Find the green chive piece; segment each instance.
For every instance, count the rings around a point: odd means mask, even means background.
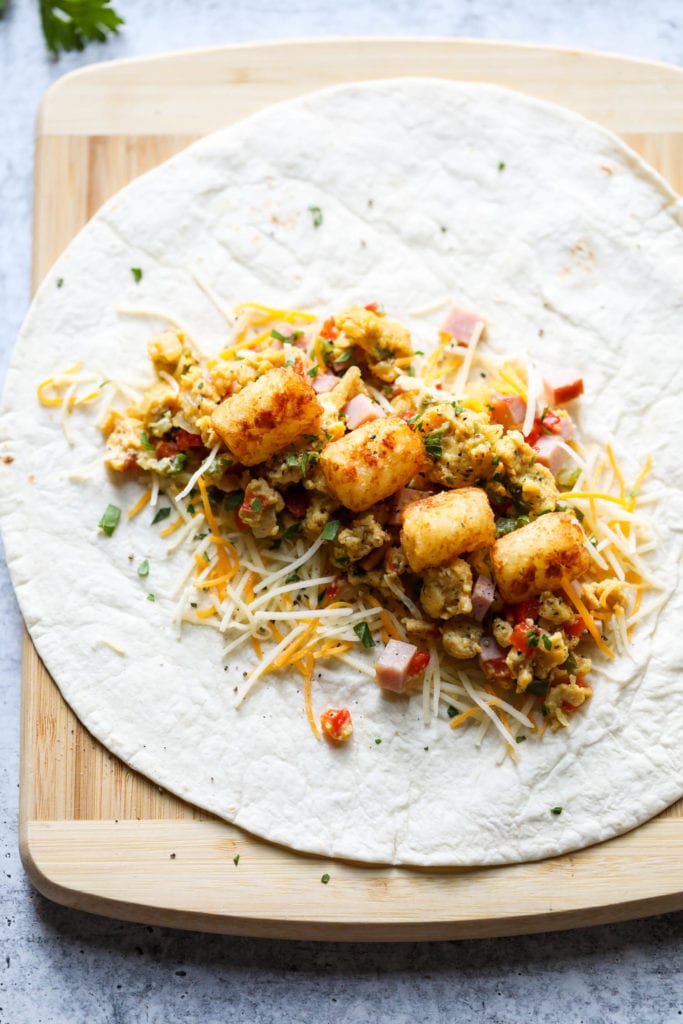
[[[364,621],[357,624],[353,627],[353,631],[356,633],[364,648],[368,649],[374,647],[375,643],[369,625],[366,621]]]
[[[312,215],[314,228],[319,228],[323,221],[323,214],[321,208],[317,206],[309,206],[309,211]]]
[[[241,490],[228,494],[224,502],[225,509],[229,511],[238,508],[242,503],[244,499],[244,491]]]
[[[258,513],[262,511],[263,507],[262,501],[258,498],[254,498],[252,502],[252,510],[254,513]]]
[[[56,281],[56,286],[59,290],[60,289],[62,288],[64,283],[64,278],[63,277],[59,277]]]
[[[527,739],[526,735],[518,735],[516,738],[516,743],[519,744],[523,742]]]
[[[375,740],[375,744],[379,746],[382,742],[381,738],[376,738]]]
[[[330,520],[325,525],[322,531],[322,539],[325,541],[333,541],[336,537],[339,531],[341,525],[340,521],[334,520]]]
[[[154,451],[155,447],[150,441],[148,435],[146,431],[142,431],[139,436],[140,436],[140,441],[144,449],[150,451]]]
[[[142,578],[143,577],[147,577],[149,574],[149,562],[146,558],[139,566],[137,570],[137,575]]]
[[[324,873],[321,877],[321,883],[326,885],[328,884],[330,880],[330,876],[328,873]]]
[[[143,276],[143,272],[141,268],[137,267],[131,269],[131,273],[136,283],[140,282]]]
[[[233,858],[233,862],[235,866],[237,866],[239,862],[240,858],[240,854],[236,854]]]
[[[170,516],[171,512],[171,507],[161,507],[156,513],[152,521],[151,525],[154,525],[166,519]]]
[[[506,165],[504,161],[500,161],[498,164],[498,172],[500,173],[504,170],[505,170]]]
[[[561,806],[552,807],[550,813],[557,816],[561,814],[562,812],[562,808]]]
[[[121,509],[111,504],[108,504],[98,524],[99,529],[108,536],[112,535],[120,519],[121,513]]]
[[[149,593],[147,596],[147,600],[151,602],[155,602],[156,598],[154,593]]]

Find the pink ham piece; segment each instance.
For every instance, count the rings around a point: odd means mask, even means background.
[[[559,429],[559,434],[564,440],[568,440],[574,437],[575,431],[575,424],[569,414],[562,410],[562,415],[559,415],[560,422]]]
[[[346,424],[349,430],[352,430],[367,422],[372,421],[385,416],[383,409],[364,394],[358,394],[347,403],[344,409],[344,413],[346,417]]]
[[[493,582],[485,576],[480,573],[474,585],[471,596],[472,608],[472,616],[476,621],[481,622],[485,616],[493,601],[495,596],[495,586]]]
[[[485,322],[479,314],[464,310],[458,307],[452,307],[441,328],[441,332],[452,336],[462,345],[466,347],[479,339],[485,327]]]
[[[523,423],[526,413],[526,404],[521,397],[514,395],[507,395],[493,394],[490,399],[490,403],[493,407],[491,414],[493,421],[501,425],[507,429],[513,428]]]
[[[336,386],[340,379],[332,373],[324,373],[313,378],[311,382],[314,390],[317,394],[321,394],[330,392]]]
[[[580,373],[572,369],[550,371],[543,380],[546,397],[551,407],[564,404],[580,396],[584,391],[583,381]]]
[[[563,467],[567,457],[567,452],[563,449],[561,436],[554,434],[548,434],[546,435],[541,435],[536,441],[533,446],[537,454],[537,461],[548,468],[555,477]]]
[[[417,652],[417,646],[407,643],[390,639],[384,651],[379,660],[375,665],[376,681],[379,686],[385,689],[400,693],[404,692],[409,675],[409,666],[413,657]]]

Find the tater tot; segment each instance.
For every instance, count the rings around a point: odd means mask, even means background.
[[[421,573],[427,568],[439,566],[461,554],[490,546],[495,538],[495,519],[486,494],[481,488],[470,487],[443,492],[410,504],[403,509],[402,520],[401,544],[409,565],[414,572]]]
[[[393,494],[411,480],[421,469],[424,459],[424,447],[420,438],[399,417],[386,417],[363,425],[327,445],[322,452],[320,463],[328,488],[341,504],[353,511],[362,511]]]
[[[286,447],[306,433],[317,433],[322,410],[311,384],[293,370],[278,368],[268,371],[236,394],[225,399],[213,412],[211,418],[212,426],[241,464],[251,466],[264,461],[276,452]]]
[[[495,581],[501,596],[505,602],[513,604],[523,601],[545,590],[556,590],[564,579],[573,580],[587,571],[591,559],[585,548],[585,539],[582,529],[574,516],[568,513],[549,513],[495,541],[491,553]]]

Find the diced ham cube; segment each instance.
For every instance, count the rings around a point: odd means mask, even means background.
[[[583,381],[580,372],[570,369],[553,371],[545,376],[543,380],[546,397],[550,406],[562,405],[580,396],[584,391]]]
[[[471,598],[472,606],[472,616],[476,621],[481,622],[485,616],[493,601],[495,596],[495,585],[487,576],[480,574],[477,579],[472,590]]]
[[[347,403],[344,409],[347,427],[352,430],[360,426],[364,423],[372,421],[385,416],[384,410],[367,396],[363,394],[358,394]]]
[[[339,377],[330,373],[324,373],[317,376],[312,379],[312,385],[314,390],[317,394],[328,393],[339,383]]]
[[[523,423],[526,413],[526,404],[521,397],[514,395],[506,395],[492,394],[490,403],[493,407],[491,413],[491,417],[493,421],[501,425],[507,429],[511,429]]]
[[[575,431],[575,423],[566,411],[561,410],[558,416],[560,421],[559,426],[559,434],[564,440],[568,440],[574,437]]]
[[[562,468],[567,458],[567,454],[562,445],[562,441],[560,436],[553,434],[541,435],[535,442],[533,446],[537,454],[537,461],[548,468],[555,477]]]
[[[401,512],[405,507],[413,502],[430,496],[434,492],[430,490],[420,490],[412,488],[407,488],[403,487],[398,493],[395,499],[396,501],[395,509],[391,516],[389,521],[391,525],[402,525],[402,520]]]
[[[441,333],[449,334],[465,347],[477,342],[485,327],[485,321],[479,314],[453,307],[447,316],[441,328]]]
[[[380,687],[399,693],[404,692],[409,676],[409,667],[413,657],[417,651],[417,646],[407,643],[390,639],[384,651],[379,660],[375,665],[376,681]]]

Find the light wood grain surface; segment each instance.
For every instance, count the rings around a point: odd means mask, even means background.
[[[70,906],[131,920],[242,934],[337,939],[409,939],[500,935],[593,924],[683,907],[683,802],[626,836],[570,856],[504,868],[416,871],[326,861],[272,846],[193,808],[134,773],[95,741],[72,714],[25,636],[23,672],[21,792],[21,855],[34,884],[48,896]],[[678,189],[683,190],[683,72],[671,67],[573,51],[480,42],[352,40],[243,46],[99,65],[65,77],[47,92],[38,116],[36,150],[33,285],[37,285],[62,250],[104,200],[137,175],[153,167],[204,132],[232,122],[272,102],[336,82],[411,74],[492,81],[570,106],[618,132]]]

